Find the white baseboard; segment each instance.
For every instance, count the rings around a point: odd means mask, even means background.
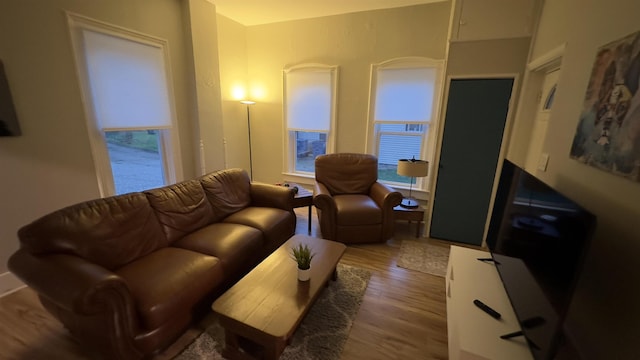
[[[21,289],[27,285],[23,284],[17,277],[10,272],[6,272],[1,274],[0,275],[0,297],[7,295]]]

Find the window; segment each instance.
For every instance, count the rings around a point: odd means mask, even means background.
[[[284,110],[286,125],[285,143],[286,148],[285,155],[286,172],[306,175],[313,174],[315,157],[333,151],[333,131],[335,119],[335,107],[337,67],[315,64],[307,64],[284,70]]]
[[[162,145],[162,130],[136,130],[132,131],[105,131],[105,135],[115,188],[115,193],[120,194],[139,191],[152,188],[160,187],[166,184],[164,166],[161,153]]]
[[[103,196],[139,191],[176,182],[178,151],[176,130],[167,63],[166,43],[162,40],[153,38],[75,15],[69,14],[69,20],[83,94],[85,100],[90,140],[100,187]]]
[[[434,150],[435,136],[434,129],[439,105],[442,62],[421,58],[408,58],[393,60],[372,66],[372,82],[368,150],[378,156],[379,166],[379,180],[394,185],[410,184],[411,178],[396,175],[398,159],[409,158],[423,159],[432,163]],[[418,188],[427,189],[429,182],[429,177],[418,179]]]

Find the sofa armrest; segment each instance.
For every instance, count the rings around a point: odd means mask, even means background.
[[[23,250],[19,250],[10,257],[8,264],[9,270],[17,276],[38,293],[62,308],[74,313],[85,315],[90,315],[106,311],[109,304],[117,303],[122,305],[123,301],[128,311],[132,311],[133,304],[129,290],[124,280],[112,272],[100,266],[88,262],[80,257],[64,254],[59,254],[40,256],[35,256]],[[109,299],[114,297],[118,299]]]
[[[250,191],[251,203],[254,206],[278,208],[288,211],[293,212],[293,201],[295,194],[292,189],[275,185],[262,183],[251,183]]]

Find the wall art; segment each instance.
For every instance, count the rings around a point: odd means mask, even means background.
[[[570,157],[591,166],[640,182],[640,93],[639,89],[640,81],[640,31],[600,47],[597,52],[586,92],[582,110],[570,153]]]

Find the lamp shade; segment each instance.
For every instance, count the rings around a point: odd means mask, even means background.
[[[424,177],[428,175],[428,161],[411,159],[399,159],[397,166],[397,174],[402,176],[413,177]]]

